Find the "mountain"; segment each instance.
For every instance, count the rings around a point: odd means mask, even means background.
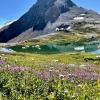
[[[28,12],[27,12],[19,19],[6,27],[7,28],[0,29],[0,42],[9,42],[7,41],[16,42],[21,41],[34,38],[34,37],[45,34],[53,32],[55,32],[56,27],[62,24],[71,24],[72,22],[77,20],[77,16],[83,15],[82,16],[86,15],[85,16],[85,20],[91,22],[97,22],[95,21],[100,20],[100,15],[93,11],[84,9],[84,8],[79,7],[74,3],[70,0],[37,0],[36,4],[35,4],[30,8]],[[76,16],[76,20],[74,19]]]
[[[8,26],[17,20],[12,20],[14,21],[10,21],[6,23],[4,23],[4,24],[0,26],[0,30],[1,29]]]

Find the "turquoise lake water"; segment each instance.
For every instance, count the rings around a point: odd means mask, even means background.
[[[0,48],[0,52],[21,52],[36,53],[54,53],[69,52],[86,52],[100,54],[100,40],[95,41],[82,43],[76,44],[78,43],[71,43],[59,44],[55,44],[50,43],[48,44],[38,46],[40,45],[37,46],[35,45],[28,46],[26,45],[22,46],[22,45],[13,46],[9,48]]]
[[[53,53],[68,52],[83,52],[98,53],[99,54],[100,53],[100,49],[98,47],[100,46],[98,44],[94,45],[83,45],[77,46],[69,44],[71,45],[64,45],[50,44],[45,44],[47,45],[42,45],[38,48],[34,46],[25,47],[23,46],[18,45],[20,46],[14,46],[10,48],[9,47],[8,52],[9,50],[10,49],[10,52],[12,49],[12,52],[16,51],[17,52],[21,52],[36,53]]]

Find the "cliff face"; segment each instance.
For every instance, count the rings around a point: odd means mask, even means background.
[[[17,36],[23,32],[27,30],[32,27],[33,27],[33,31],[36,30],[43,30],[46,25],[48,22],[49,21],[53,23],[60,15],[60,14],[65,12],[69,10],[69,7],[77,6],[70,0],[38,0],[36,4],[32,6],[28,12],[23,15],[20,19],[10,25],[9,26],[8,28],[1,31],[0,34],[0,42],[6,42],[11,39]]]
[[[2,29],[2,31],[0,31],[0,42],[7,42],[12,39],[17,37],[20,36],[24,38],[25,37],[30,37],[34,38],[32,37],[37,36],[39,35],[44,32],[44,33],[48,32],[46,33],[52,32],[55,27],[59,24],[67,22],[74,17],[81,13],[84,13],[86,10],[82,8],[77,7],[76,3],[75,5],[71,0],[38,0],[36,4],[32,6],[28,12],[24,14],[21,18],[16,21],[8,26],[7,28]],[[30,38],[26,38],[24,39],[28,39]],[[20,35],[22,34],[23,36]],[[27,35],[32,35],[30,36]],[[21,37],[20,40],[21,42]],[[41,33],[40,32],[41,30]]]

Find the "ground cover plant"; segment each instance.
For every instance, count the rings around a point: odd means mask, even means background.
[[[98,37],[92,38],[93,37],[88,37],[88,38],[82,33],[78,31],[74,32],[76,33],[71,33],[59,32],[62,34],[56,34],[52,36],[49,36],[45,38],[41,38],[23,42],[18,44],[14,44],[14,46],[10,46],[10,44],[1,47],[8,48],[15,50],[17,52],[12,52],[8,53],[0,52],[0,100],[100,100],[100,55],[98,54],[85,53],[78,51],[80,52],[74,52],[76,51],[71,52],[70,49],[68,52],[64,51],[66,49],[61,47],[71,45],[72,47],[76,46],[75,47],[83,45],[86,49],[88,52],[91,48],[93,50],[97,50],[99,46],[100,42]],[[48,45],[51,48],[52,45],[57,48],[48,49]],[[60,49],[58,47],[60,46]]]
[[[71,53],[53,54],[47,55],[41,54],[37,54],[11,53],[0,53],[0,99],[3,100],[99,100],[100,98],[100,73],[99,60],[100,62],[99,56],[95,54],[79,53]],[[93,58],[92,60],[89,58]]]

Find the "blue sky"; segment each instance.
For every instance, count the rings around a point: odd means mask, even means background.
[[[17,19],[27,11],[28,11],[28,10],[33,4],[34,2],[35,4],[36,0],[0,0],[0,24],[6,23],[6,22]]]
[[[7,23],[5,22],[17,19],[27,11],[28,11],[28,10],[33,4],[34,2],[35,4],[36,0],[0,0],[0,24]],[[73,1],[78,5],[79,5],[86,8],[96,10],[94,11],[100,12],[100,6],[99,8],[100,4],[100,0],[71,0]]]
[[[94,11],[100,12],[100,0],[71,0],[74,2],[78,5],[88,9],[96,10]]]

